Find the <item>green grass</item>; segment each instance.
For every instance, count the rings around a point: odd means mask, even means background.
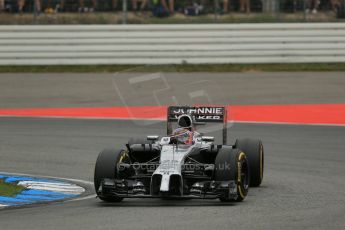
[[[127,24],[165,24],[208,23],[252,23],[275,22],[336,22],[334,21],[343,22],[343,19],[337,19],[334,12],[322,12],[322,11],[317,14],[310,14],[306,16],[303,12],[291,13],[252,13],[248,14],[235,12],[219,15],[215,18],[214,13],[209,13],[197,16],[187,16],[181,13],[177,13],[169,17],[160,18],[154,17],[149,11],[141,15],[137,15],[132,12],[128,12],[127,17]],[[122,12],[117,11],[115,12],[107,12],[85,13],[72,13],[42,14],[38,17],[34,17],[33,13],[26,13],[22,15],[14,13],[9,14],[9,13],[0,14],[0,24],[5,25],[9,25],[18,24],[23,25],[30,24],[46,24],[50,25],[55,24],[122,24]]]
[[[61,73],[65,72],[84,73],[93,72],[97,73],[106,72],[234,72],[263,71],[269,72],[290,71],[292,72],[297,71],[345,71],[345,63],[316,63],[314,64],[230,64],[194,65],[190,64],[180,65],[73,65],[51,66],[0,66],[0,73]]]
[[[13,183],[6,183],[2,180],[0,178],[0,196],[7,196],[9,197],[14,196],[19,193],[25,189],[23,186],[18,186],[17,184]]]

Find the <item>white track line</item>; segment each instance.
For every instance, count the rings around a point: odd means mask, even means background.
[[[74,184],[62,183],[51,183],[47,182],[27,181],[20,181],[18,184],[30,189],[45,190],[49,191],[65,193],[69,194],[73,194],[77,195],[82,193],[85,192],[85,189],[79,186]]]

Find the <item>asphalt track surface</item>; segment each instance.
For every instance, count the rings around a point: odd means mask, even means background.
[[[1,229],[162,229],[222,229],[227,228],[246,229],[342,229],[345,225],[344,215],[345,211],[345,161],[345,152],[344,139],[345,127],[247,124],[236,124],[229,129],[229,141],[233,143],[236,137],[260,137],[264,142],[266,154],[265,176],[262,187],[251,189],[245,202],[227,205],[215,200],[172,201],[128,199],[118,204],[105,204],[95,198],[79,201],[26,208],[0,211]],[[0,118],[1,159],[0,166],[4,171],[15,171],[52,176],[75,178],[92,181],[93,169],[98,152],[105,147],[114,146],[122,146],[130,135],[142,136],[148,133],[164,134],[164,122],[148,126],[141,126],[128,121],[100,120],[81,120],[18,118]]]
[[[118,73],[114,74],[108,73],[70,74],[0,74],[0,108],[10,108],[89,107],[130,106],[143,106],[170,105],[177,101],[181,104],[209,103],[229,105],[255,105],[286,104],[330,104],[345,103],[345,80],[343,72],[298,72],[294,73],[288,72],[267,73],[263,72],[251,72],[247,73],[157,73],[153,74],[143,73]],[[203,90],[205,94],[190,100],[188,93],[195,90]],[[137,80],[141,78],[141,83]]]
[[[260,124],[233,124],[229,129],[229,143],[233,143],[236,138],[250,137],[262,139],[265,147],[265,164],[264,181],[261,187],[250,189],[247,199],[242,203],[225,204],[215,200],[200,200],[178,201],[144,199],[126,199],[120,204],[106,204],[94,198],[70,202],[49,204],[16,209],[5,209],[0,211],[0,223],[1,229],[168,229],[345,229],[345,199],[345,127],[329,126],[282,125]],[[106,147],[115,146],[122,147],[130,136],[144,136],[148,134],[164,134],[165,123],[160,122],[149,125],[145,122],[105,120],[35,118],[4,118],[0,119],[0,171],[16,172],[77,179],[92,181],[94,165],[99,151]],[[250,92],[255,99],[245,99],[238,90],[238,104],[260,103],[282,104],[291,102],[308,103],[345,103],[344,89],[344,81],[339,73],[329,74],[331,80],[327,81],[317,73],[313,83],[313,73],[301,78],[309,80],[297,85],[295,91],[291,85],[299,74],[284,77],[286,91],[279,93],[279,90]],[[8,89],[2,85],[17,84],[18,94],[14,95],[9,92],[0,91],[1,108],[30,107],[69,106],[74,107],[82,102],[83,97],[71,96],[68,86],[53,78],[60,86],[61,93],[52,98],[53,90],[35,90],[43,94],[36,96],[37,92],[23,92],[29,87],[33,80],[26,81],[24,76],[0,77],[0,88]],[[104,93],[91,95],[88,106],[108,105],[112,99]],[[249,79],[238,77],[238,81],[250,84],[254,91],[253,74],[249,74]],[[274,87],[274,79],[265,83],[257,83],[268,89]],[[55,85],[46,82],[44,76],[38,84]],[[224,97],[214,97],[215,101],[221,103]],[[12,77],[17,77],[19,82],[8,80]],[[82,77],[78,76],[79,81],[83,81]]]

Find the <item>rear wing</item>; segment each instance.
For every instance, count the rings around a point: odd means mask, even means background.
[[[196,123],[223,123],[222,131],[223,133],[223,144],[225,145],[227,141],[227,112],[226,107],[220,106],[192,106],[194,107],[188,106],[169,106],[167,110],[167,134],[170,135],[172,134],[172,123],[177,121],[179,116],[183,114],[187,114],[194,117]]]

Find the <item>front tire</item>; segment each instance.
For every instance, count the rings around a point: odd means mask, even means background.
[[[219,199],[224,202],[229,201],[242,201],[246,196],[248,192],[249,186],[249,169],[247,159],[245,153],[238,149],[233,149],[229,147],[222,147],[219,151],[215,160],[215,181],[227,181],[231,180],[235,181],[237,188],[237,199],[233,200],[226,197],[220,197]],[[225,167],[228,165],[230,167]]]
[[[115,196],[108,197],[104,196],[99,192],[98,191],[102,181],[105,178],[112,179],[116,179],[118,175],[117,174],[117,165],[119,161],[124,154],[124,150],[104,149],[98,156],[95,167],[94,176],[94,184],[95,190],[99,198],[104,201],[109,202],[118,202],[122,200],[124,198],[118,197],[113,197]]]
[[[253,187],[257,187],[261,185],[263,179],[264,165],[264,152],[263,145],[261,141],[262,140],[250,139],[238,139],[235,143],[235,148],[239,149],[246,153],[249,162],[250,172],[250,186]]]

